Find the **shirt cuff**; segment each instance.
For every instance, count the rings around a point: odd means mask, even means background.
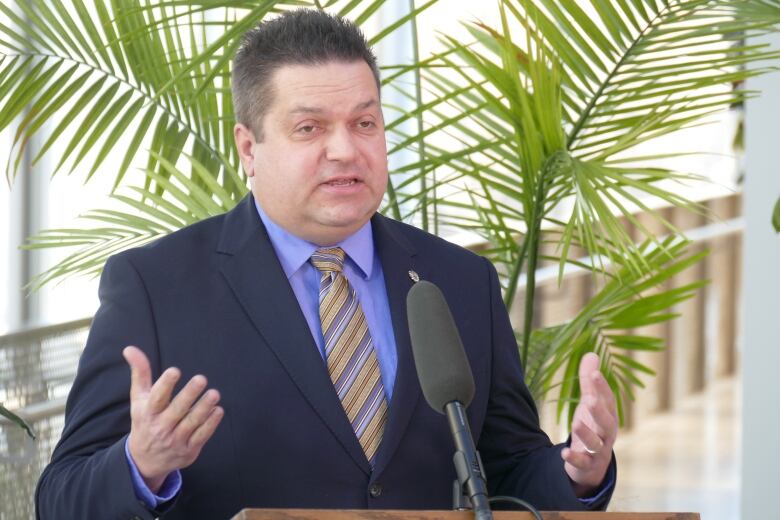
[[[607,473],[601,485],[596,494],[590,497],[578,498],[579,501],[588,508],[597,503],[604,498],[604,495],[610,493],[614,487],[616,480],[615,470],[613,464],[611,463]]]
[[[126,457],[130,471],[136,498],[141,501],[150,509],[156,509],[163,504],[173,499],[181,489],[182,481],[180,472],[177,470],[169,474],[164,481],[157,495],[151,491],[144,481],[129,451],[128,442],[126,439],[125,444],[125,451]]]

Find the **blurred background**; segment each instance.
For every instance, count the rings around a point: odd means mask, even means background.
[[[667,283],[669,288],[708,279],[710,283],[672,309],[680,318],[648,327],[643,331],[664,339],[668,348],[660,352],[639,352],[631,355],[654,371],[654,376],[642,375],[634,400],[627,400],[616,452],[619,466],[617,487],[610,511],[697,511],[707,520],[771,518],[771,488],[780,459],[774,437],[780,424],[774,379],[780,350],[777,340],[780,238],[771,227],[771,212],[780,192],[777,151],[780,140],[780,74],[774,73],[749,79],[744,87],[762,94],[709,116],[706,125],[685,129],[642,144],[644,156],[694,150],[699,154],[669,159],[671,169],[702,175],[707,180],[683,183],[674,189],[711,210],[706,217],[649,198],[645,203],[686,234],[694,251],[709,250],[709,256]],[[79,216],[97,207],[109,207],[114,178],[108,172],[122,159],[119,151],[109,157],[87,183],[86,167],[52,175],[66,144],[59,141],[41,160],[32,165],[33,151],[22,155],[17,176],[0,187],[0,404],[24,417],[37,435],[34,441],[8,420],[0,418],[0,520],[31,518],[33,487],[62,430],[65,401],[97,302],[97,278],[78,276],[55,281],[33,292],[28,289],[35,276],[61,262],[71,251],[56,249],[20,250],[27,238],[49,228],[79,228]],[[567,322],[592,298],[598,284],[587,270],[568,272],[559,284],[557,263],[550,261],[537,266],[534,325],[541,327]],[[479,20],[494,26],[500,25],[498,8],[492,3],[442,0],[421,13],[416,23],[420,56],[441,51],[443,35],[464,41],[472,39],[463,21]],[[401,28],[377,47],[378,63],[399,63],[412,57],[411,29]],[[409,2],[389,1],[364,24],[369,35],[409,12]],[[543,425],[555,442],[566,438],[565,420],[558,421],[553,398],[539,403]],[[444,227],[440,235],[477,250],[485,246],[478,235]],[[15,128],[9,127],[0,133],[0,165],[11,162]],[[385,88],[382,101],[395,109],[409,102],[401,94]],[[658,222],[639,209],[635,218],[652,228]],[[776,33],[760,37],[780,52],[780,36]],[[130,169],[124,181],[143,180],[143,171]],[[511,311],[515,327],[523,326],[522,308]],[[42,138],[33,137],[30,148],[40,147]],[[47,123],[51,132],[59,121]],[[391,161],[409,161],[401,155]]]

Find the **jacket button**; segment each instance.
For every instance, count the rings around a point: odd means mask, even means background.
[[[376,483],[371,485],[369,489],[369,493],[372,498],[376,498],[380,497],[383,491],[383,487],[379,484]]]

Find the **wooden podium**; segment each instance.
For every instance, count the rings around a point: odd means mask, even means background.
[[[238,513],[232,520],[470,520],[474,518],[472,511],[422,511],[400,510],[340,510],[292,509],[245,509]],[[666,513],[654,512],[642,513],[620,512],[541,512],[544,520],[700,520],[700,515],[696,513]],[[534,520],[534,516],[527,512],[509,511],[493,511],[494,520]]]

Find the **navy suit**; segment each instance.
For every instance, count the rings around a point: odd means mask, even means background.
[[[559,451],[539,428],[535,406],[522,380],[515,341],[501,297],[496,272],[487,260],[436,237],[376,214],[372,220],[375,249],[382,263],[398,352],[398,369],[390,413],[373,473],[351,428],[305,320],[251,200],[249,196],[230,212],[188,227],[150,245],[118,254],[107,261],[100,285],[101,300],[68,402],[63,436],[39,482],[36,496],[39,518],[110,519],[154,516],[135,499],[123,446],[130,427],[129,406],[130,371],[120,353],[127,344],[142,348],[150,360],[154,379],[169,365],[182,369],[181,385],[198,372],[207,376],[210,386],[221,392],[225,418],[194,464],[182,471],[183,486],[177,500],[158,513],[165,518],[228,518],[246,507],[365,508],[390,509],[450,509],[455,474],[452,462],[453,445],[445,418],[429,408],[420,391],[410,347],[405,301],[410,285],[409,269],[439,286],[449,302],[473,371],[477,391],[468,411],[470,423],[485,465],[491,493],[518,495],[542,509],[582,509],[571,488]]]

